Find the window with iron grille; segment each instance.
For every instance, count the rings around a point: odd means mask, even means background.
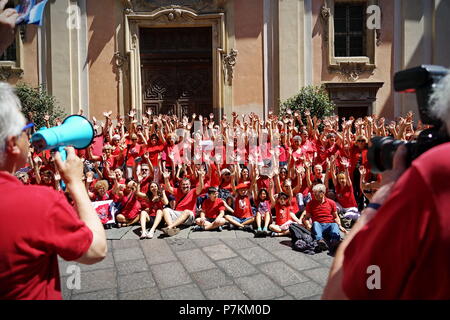
[[[16,61],[16,52],[17,46],[16,41],[12,41],[14,42],[0,55],[0,61]],[[18,1],[9,1],[4,8],[4,10],[5,10],[9,8],[15,8],[15,7],[18,3]]]
[[[353,3],[342,3],[336,2],[334,10],[334,30],[335,32],[334,37],[335,57],[343,57],[366,56],[365,12],[366,12],[366,4],[360,3],[357,4]]]
[[[11,46],[9,46],[5,52],[1,55],[0,56],[0,61],[16,61],[16,41],[14,41]]]

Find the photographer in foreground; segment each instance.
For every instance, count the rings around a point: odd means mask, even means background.
[[[76,156],[73,148],[67,148],[67,160],[63,162],[59,153],[55,154],[57,168],[68,189],[75,204],[75,208],[69,205],[63,193],[44,186],[23,185],[13,174],[26,164],[29,150],[29,138],[26,131],[31,125],[26,125],[19,101],[10,85],[0,82],[0,249],[0,299],[35,299],[40,300],[61,299],[60,278],[57,255],[68,261],[74,261],[84,264],[95,264],[105,257],[107,249],[105,232],[95,210],[94,210],[82,181],[83,167],[82,161]]]
[[[322,299],[450,299],[450,255],[450,143],[446,142],[433,147],[412,162],[411,167],[407,168],[407,149],[404,145],[398,148],[393,161],[393,170],[386,171],[383,176],[382,186],[372,199],[371,205],[367,208],[337,251]],[[431,115],[443,121],[442,129],[450,131],[450,74],[440,82],[441,87],[432,95]]]

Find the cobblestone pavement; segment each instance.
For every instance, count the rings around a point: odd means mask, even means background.
[[[155,238],[148,240],[139,240],[140,227],[123,228],[107,230],[108,244],[108,256],[100,263],[90,266],[78,264],[81,270],[81,285],[79,290],[75,289],[69,290],[67,284],[71,274],[69,266],[77,263],[59,260],[62,290],[64,299],[77,300],[91,299],[96,300],[120,299],[145,300],[223,300],[320,299],[332,260],[325,252],[311,256],[293,251],[290,246],[290,239],[286,237],[274,238],[254,238],[253,234],[241,231],[203,232],[191,232],[189,228],[170,238],[161,238],[161,232],[157,231]]]

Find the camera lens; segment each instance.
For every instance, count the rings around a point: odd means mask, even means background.
[[[368,151],[368,159],[370,163],[371,167],[371,171],[374,173],[381,173],[387,170],[391,170],[393,166],[393,161],[394,155],[396,151],[400,145],[405,144],[405,142],[400,140],[396,140],[391,137],[374,137],[372,140],[372,145]]]

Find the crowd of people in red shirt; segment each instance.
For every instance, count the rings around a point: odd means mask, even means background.
[[[357,220],[364,206],[380,185],[381,176],[371,173],[367,157],[367,150],[372,136],[393,136],[398,139],[413,140],[423,128],[423,124],[414,127],[413,113],[409,112],[405,117],[389,123],[375,115],[357,119],[333,116],[320,119],[306,111],[303,116],[298,112],[289,111],[283,116],[270,114],[265,121],[255,114],[239,116],[234,112],[231,119],[223,118],[215,122],[214,115],[204,116],[194,114],[180,119],[172,115],[153,115],[150,110],[138,121],[134,109],[125,118],[119,115],[114,123],[111,118],[112,112],[104,112],[105,122],[92,119],[96,136],[92,145],[87,149],[77,151],[84,162],[85,184],[92,202],[112,200],[118,213],[115,218],[118,227],[141,224],[142,230],[141,239],[152,238],[159,227],[168,237],[177,234],[182,226],[195,225],[194,230],[221,230],[225,226],[254,232],[256,236],[289,236],[289,224],[294,223],[302,224],[314,232],[317,241],[322,239],[322,232],[330,231],[331,236],[344,232]],[[41,184],[60,190],[60,176],[55,168],[53,154],[49,150],[38,154],[31,147],[27,166],[15,174],[25,184]],[[47,127],[52,127],[46,115]]]

